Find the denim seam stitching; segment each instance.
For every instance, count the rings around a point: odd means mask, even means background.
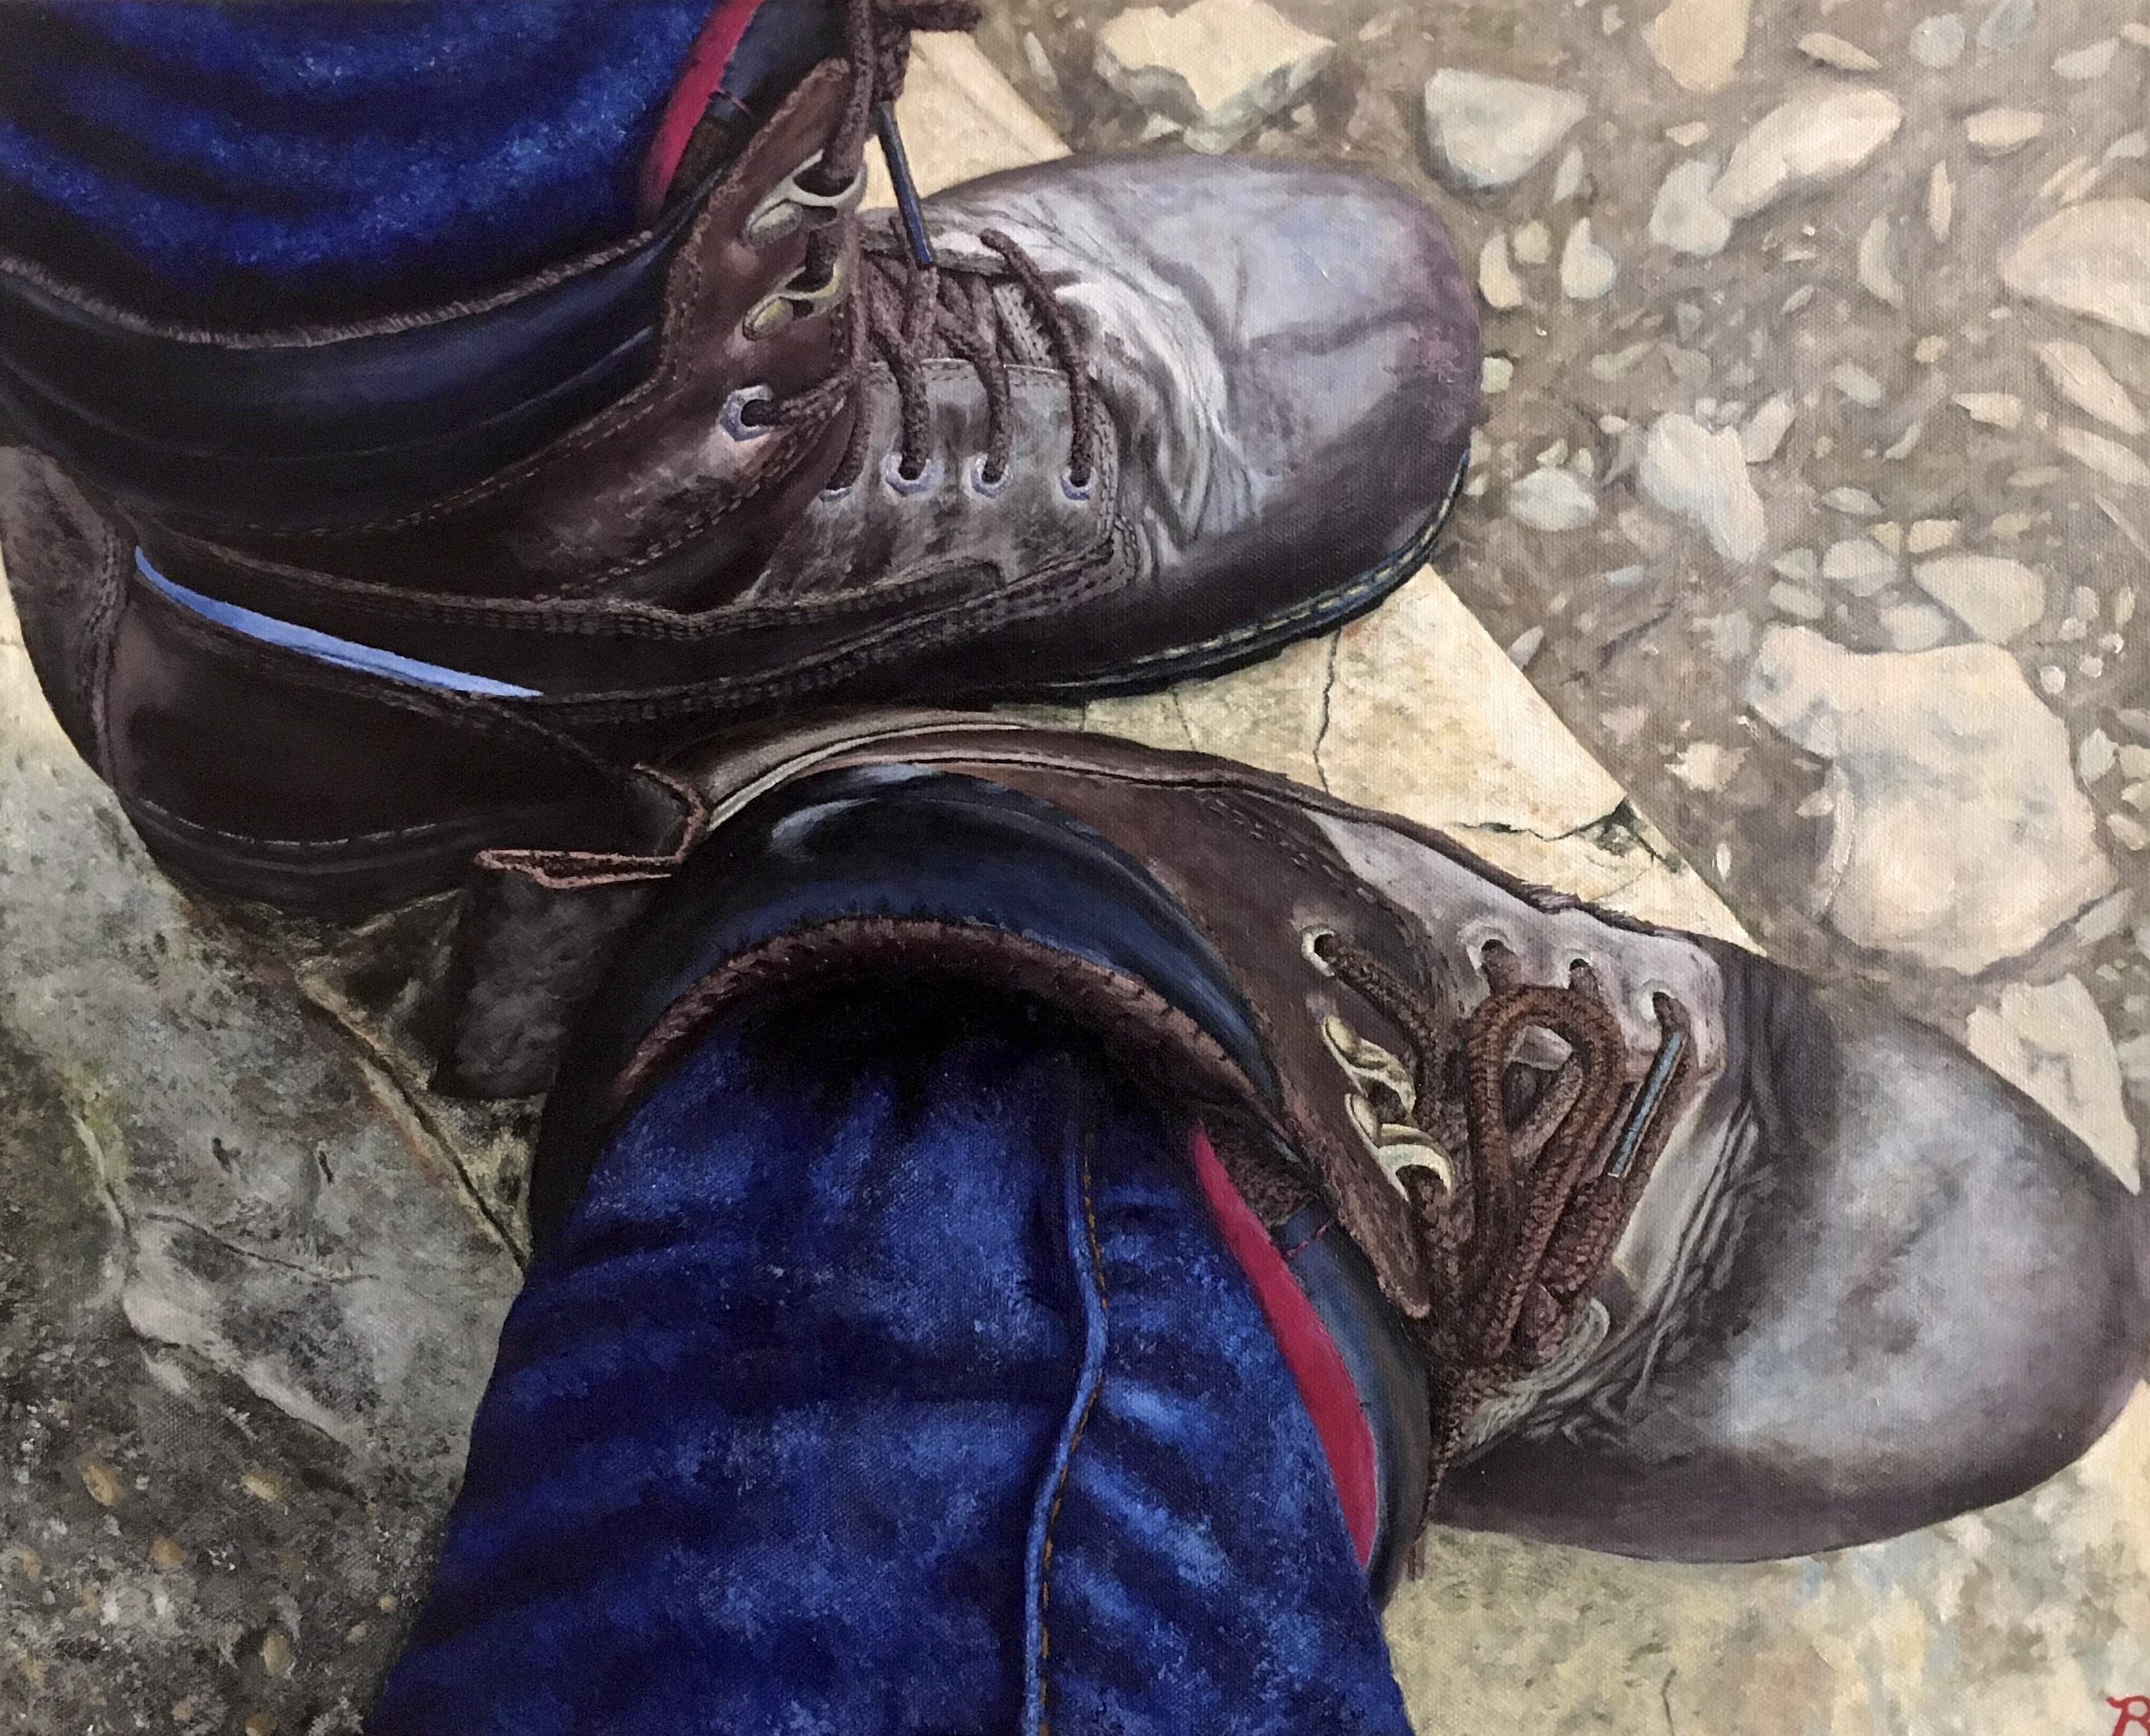
[[[1050,1726],[1045,1713],[1044,1667],[1050,1648],[1046,1618],[1053,1528],[1067,1489],[1073,1459],[1101,1389],[1106,1342],[1105,1311],[1108,1305],[1101,1249],[1097,1236],[1090,1161],[1096,1133],[1093,1120],[1084,1127],[1078,1153],[1069,1154],[1065,1182],[1070,1249],[1078,1269],[1085,1325],[1084,1352],[1075,1401],[1056,1454],[1058,1463],[1049,1501],[1035,1515],[1026,1577],[1035,1587],[1028,1600],[1027,1622],[1036,1632],[1026,1663],[1024,1736],[1048,1736]],[[1082,1240],[1078,1244],[1077,1222],[1079,1214]]]

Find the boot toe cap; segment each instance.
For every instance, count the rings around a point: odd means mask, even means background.
[[[1819,989],[1741,954],[1727,971],[1748,1039],[1733,1152],[1676,1303],[1561,1426],[1501,1445],[1456,1478],[1449,1498],[1457,1522],[1639,1554],[1737,1560],[1804,1553],[1900,1533],[2018,1494],[2072,1463],[2109,1425],[2142,1375],[2146,1335],[2142,1201],[2038,1106],[1947,1041],[1860,997]]]

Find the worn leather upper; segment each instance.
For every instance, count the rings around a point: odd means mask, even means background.
[[[1083,823],[1139,864],[1184,907],[1246,1001],[1277,1086],[1243,1091],[1239,1111],[1295,1148],[1405,1318],[1427,1319],[1426,1276],[1404,1205],[1347,1101],[1363,1085],[1322,1032],[1330,1020],[1406,1058],[1414,1034],[1321,965],[1305,939],[1320,929],[1346,936],[1451,1019],[1482,999],[1486,945],[1506,946],[1527,981],[1557,982],[1585,961],[1618,1013],[1637,1079],[1657,1039],[1656,996],[1669,994],[1688,1019],[1696,1060],[1674,1125],[1593,1292],[1547,1367],[1486,1404],[1436,1514],[1456,1523],[1633,1554],[1734,1560],[1814,1552],[1895,1533],[2017,1493],[2064,1466],[2098,1436],[2135,1386],[2149,1336],[2143,1204],[2045,1113],[1949,1041],[1853,992],[1823,988],[1741,950],[1616,918],[1507,879],[1441,835],[1224,762],[1008,724],[894,719],[840,727],[711,764],[702,775],[723,828],[743,790],[767,791],[814,766],[897,765],[959,773],[1018,790]]]
[[[261,891],[250,858],[311,854],[355,903],[452,883],[476,847],[573,847],[595,783],[746,719],[815,701],[987,699],[1150,686],[1243,662],[1365,609],[1413,571],[1458,487],[1478,390],[1477,328],[1468,289],[1434,214],[1386,183],[1334,168],[1181,156],[1057,163],[959,188],[927,204],[946,285],[975,286],[992,362],[944,339],[896,360],[868,340],[859,285],[876,272],[903,298],[916,288],[883,228],[822,202],[794,224],[765,220],[839,126],[853,73],[835,59],[807,73],[714,183],[616,258],[578,264],[472,308],[422,310],[363,332],[315,335],[330,406],[306,416],[305,344],[243,334],[125,335],[187,365],[155,384],[174,393],[226,353],[266,371],[294,465],[341,461],[411,411],[391,470],[455,420],[424,388],[425,356],[536,328],[559,300],[609,284],[616,319],[577,329],[575,355],[625,332],[598,370],[616,395],[532,452],[527,433],[598,374],[547,375],[542,406],[486,404],[515,456],[473,479],[465,440],[436,497],[385,516],[353,517],[362,487],[326,491],[315,522],[294,522],[285,465],[265,467],[276,509],[250,517],[244,488],[214,514],[191,510],[150,467],[30,419],[113,545],[139,548],[162,589],[122,568],[95,620],[61,625],[73,588],[40,587],[41,631],[93,648],[99,768],[198,879]],[[527,692],[442,694],[184,613],[187,594],[289,630]],[[990,475],[991,403],[1003,385],[1008,463]],[[154,445],[203,406],[173,404],[136,432]],[[68,366],[109,387],[119,361],[70,352]],[[903,462],[906,386],[927,449]],[[997,230],[1036,262],[1031,277],[984,243]],[[371,855],[406,865],[383,876],[340,869]],[[618,829],[592,824],[584,848],[616,850]],[[371,356],[387,371],[354,396]],[[1079,423],[1089,474],[1072,473]]]

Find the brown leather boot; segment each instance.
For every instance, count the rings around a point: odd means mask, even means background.
[[[1419,565],[1461,482],[1481,366],[1473,301],[1440,224],[1420,202],[1380,180],[1312,166],[1188,157],[1057,164],[972,184],[885,223],[855,217],[865,144],[900,87],[908,29],[966,25],[966,7],[925,0],[845,0],[831,55],[784,70],[744,128],[734,107],[686,149],[680,181],[646,232],[477,300],[317,331],[199,332],[139,320],[22,262],[0,260],[0,431],[19,447],[0,472],[0,532],[33,656],[56,708],[162,860],[209,886],[304,906],[382,903],[452,884],[475,850],[504,846],[632,855],[678,840],[679,815],[627,767],[738,721],[820,699],[1078,698],[1227,669],[1367,609]]]
[[[2017,1493],[2067,1465],[2099,1435],[2136,1385],[2149,1331],[2142,1204],[2037,1106],[1936,1034],[1724,943],[1650,927],[1508,879],[1442,835],[1226,762],[987,719],[841,719],[722,760],[701,777],[716,828],[627,943],[582,1022],[549,1103],[530,1196],[538,1246],[555,1232],[609,1130],[720,1009],[823,982],[955,976],[1037,997],[1090,1024],[1208,1127],[1250,1204],[1274,1228],[1325,1205],[1358,1247],[1431,1379],[1416,1482],[1447,1522],[1636,1554],[1731,1560],[1809,1552],[1899,1532]],[[1361,1387],[1370,1407],[1411,1402],[1405,1382]]]

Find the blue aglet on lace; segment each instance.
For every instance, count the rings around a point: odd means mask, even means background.
[[[1631,1169],[1644,1137],[1661,1107],[1675,1069],[1688,1043],[1684,1032],[1676,1028],[1667,1034],[1633,1103],[1604,1173],[1613,1179],[1623,1179]]]
[[[913,179],[896,117],[893,103],[885,99],[876,104],[876,126],[885,162],[893,185],[901,219],[914,259],[921,268],[932,268],[936,263],[925,225],[920,199]]]

